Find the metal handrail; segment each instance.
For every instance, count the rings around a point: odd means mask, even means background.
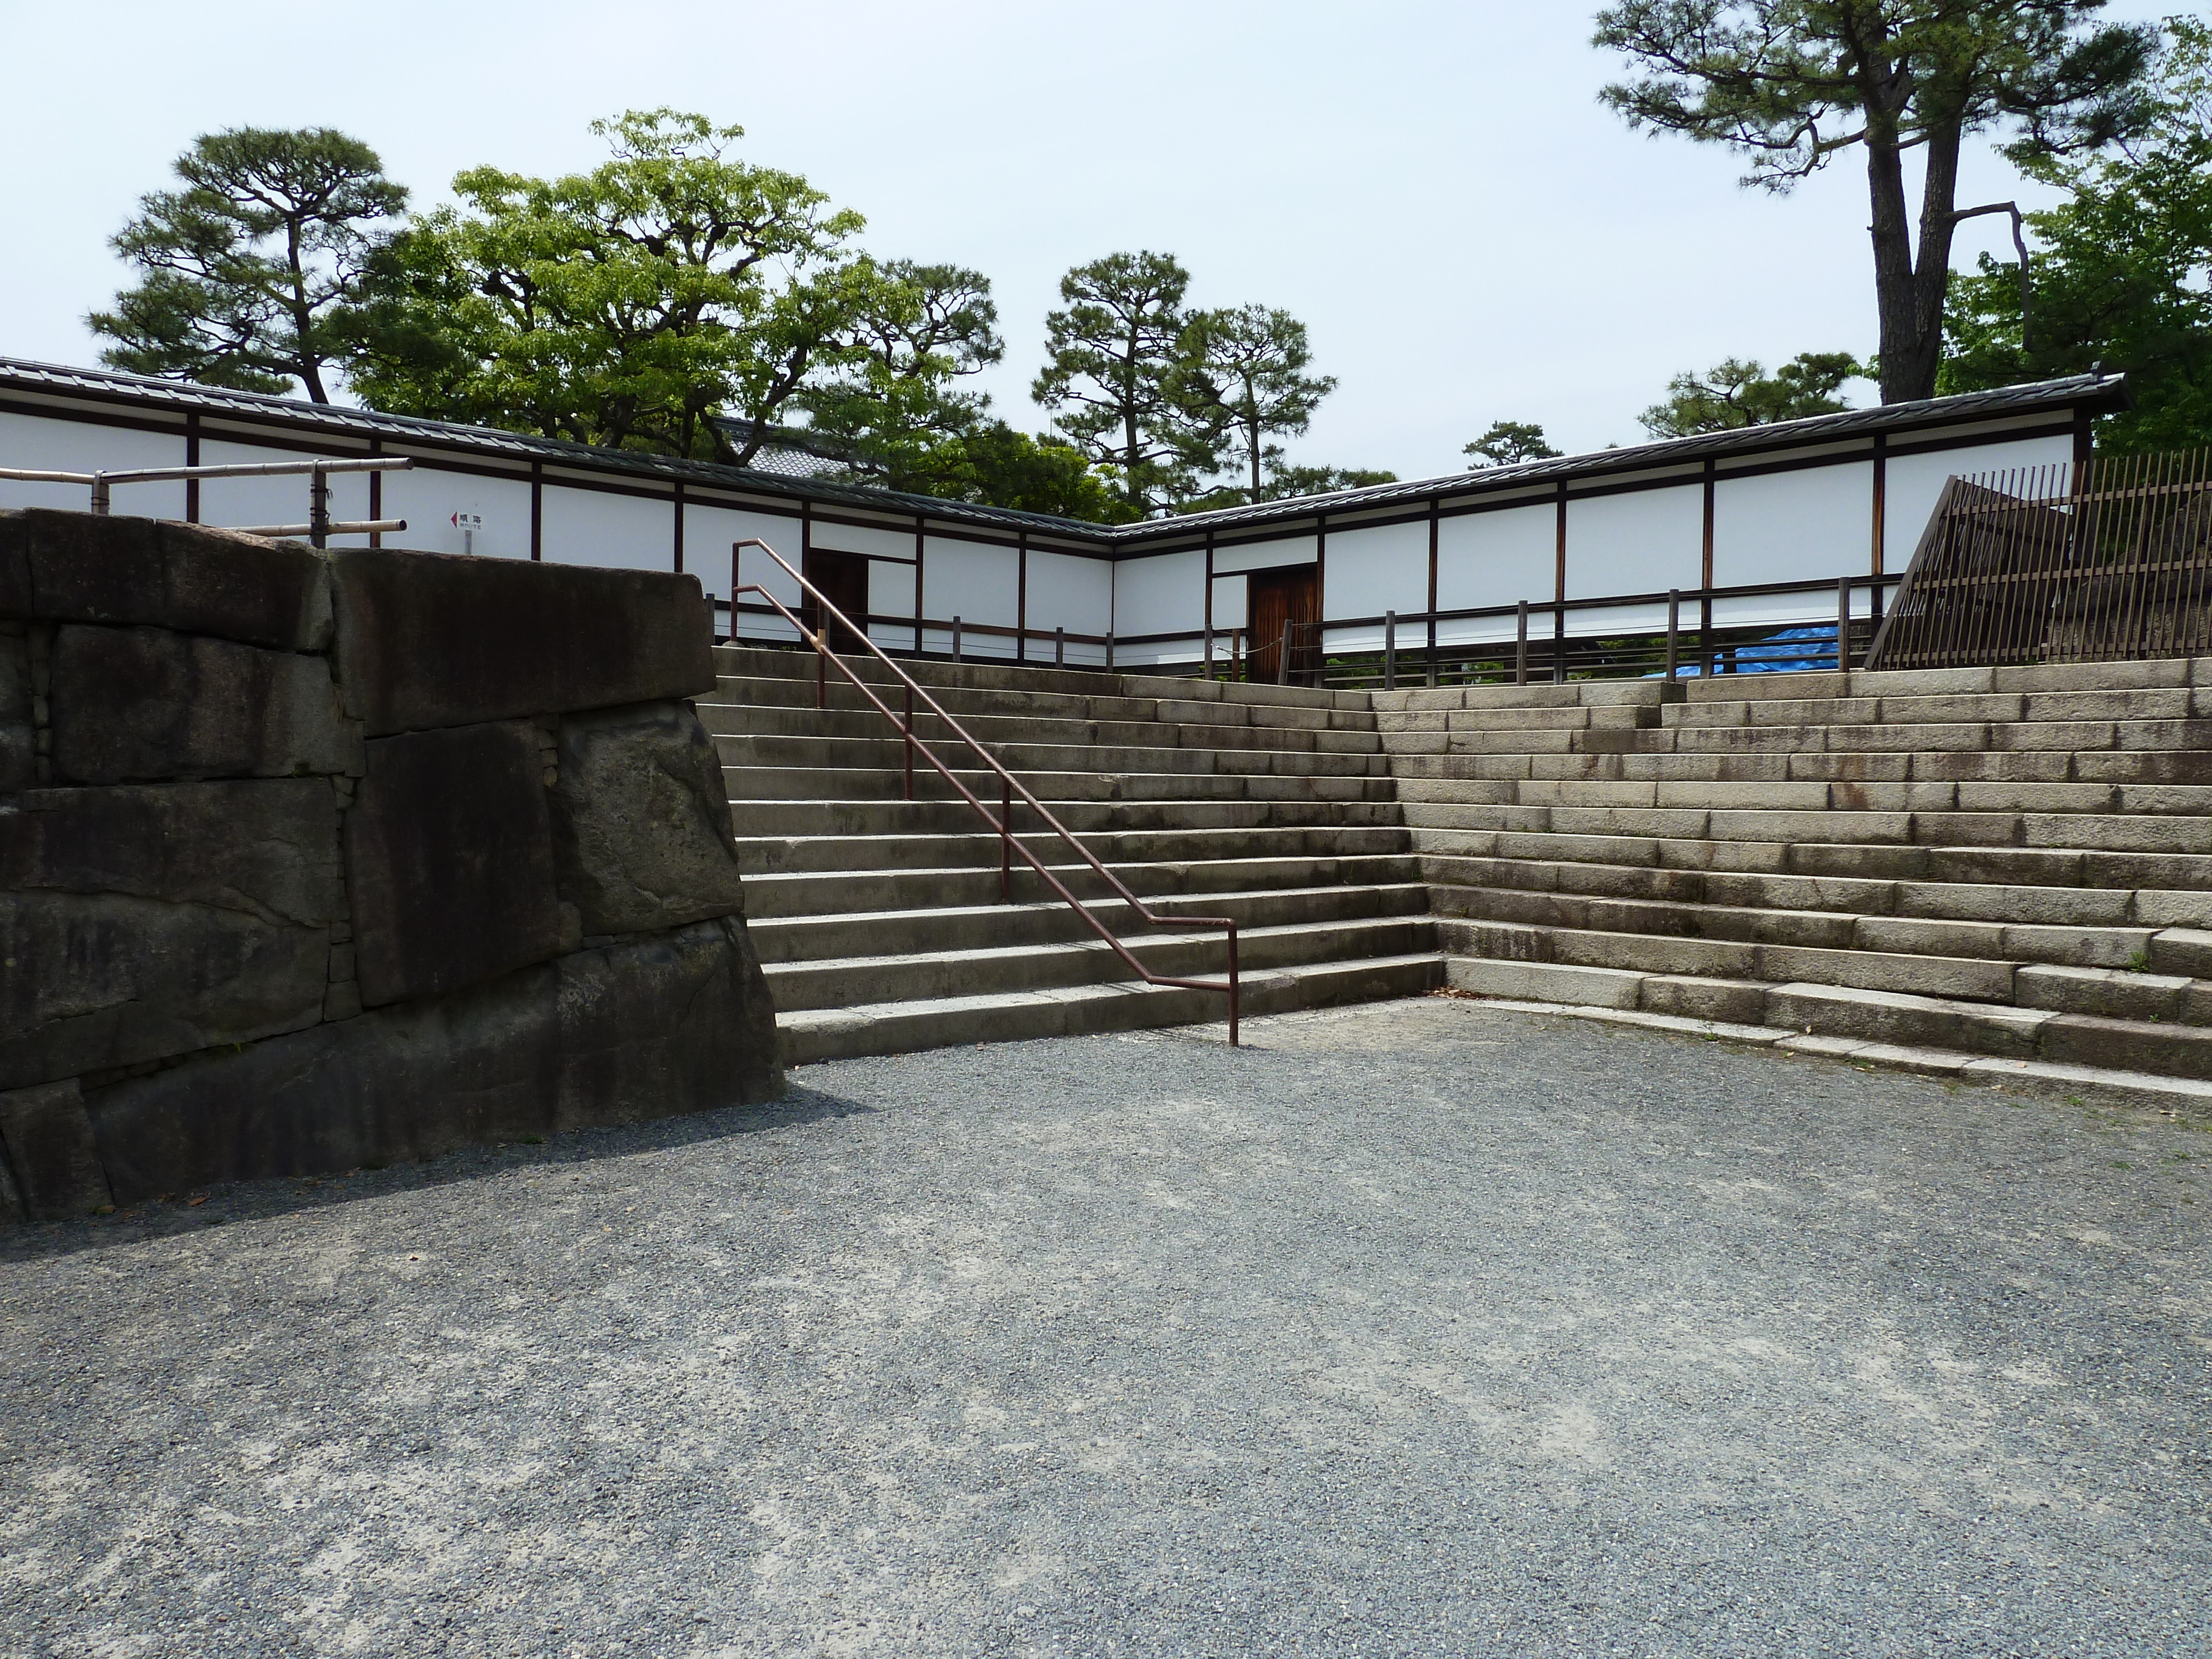
[[[409,457],[323,458],[292,462],[200,465],[82,472],[34,469],[0,469],[0,480],[83,484],[90,489],[89,512],[95,516],[109,515],[112,484],[302,475],[310,476],[310,518],[307,524],[241,527],[238,533],[273,538],[306,535],[319,549],[331,534],[374,534],[404,532],[409,527],[406,520],[335,521],[330,518],[328,474],[411,470],[413,464]]]
[[[998,832],[1002,846],[1001,896],[1010,901],[1012,863],[1016,853],[1091,928],[1132,971],[1150,986],[1226,993],[1230,1045],[1239,1046],[1240,983],[1237,922],[1231,918],[1158,915],[1139,897],[1060,823],[1033,793],[819,590],[763,540],[749,538],[732,544],[732,593],[757,593],[797,630],[816,652],[817,708],[827,707],[827,668],[833,664],[902,734],[906,763],[905,799],[913,799],[913,757],[916,750]],[[1227,982],[1162,976],[1149,969],[1012,832],[1012,799],[1016,793],[1146,924],[1164,929],[1225,929],[1228,962]],[[829,623],[812,631],[774,594],[758,584],[738,584],[738,559],[746,547],[757,547],[786,572],[828,617],[865,646],[902,684],[907,697],[903,720],[829,645]],[[990,810],[914,732],[915,706],[917,699],[949,727],[1002,782],[1000,814],[994,823]]]

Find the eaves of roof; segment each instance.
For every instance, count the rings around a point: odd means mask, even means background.
[[[97,370],[0,359],[0,390],[75,393],[109,402],[277,422],[300,429],[377,438],[579,468],[690,482],[735,491],[835,503],[860,511],[1037,531],[1060,539],[1119,548],[1159,539],[1188,540],[1194,533],[1358,513],[1674,466],[2060,410],[2110,413],[2132,406],[2124,374],[2082,375],[1952,397],[1897,404],[1562,458],[1113,526],[854,484],[794,478],[763,471],[416,417]]]

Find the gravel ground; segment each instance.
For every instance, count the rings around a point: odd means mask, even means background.
[[[781,1109],[580,1136],[327,1182],[263,1183],[76,1227],[0,1233],[0,1650],[11,1655],[1333,1655],[2203,1654],[2212,1649],[2207,1210],[2212,1139],[2197,1126],[1705,1042],[1431,1000],[1255,1023],[1243,1053],[1193,1031],[1071,1040],[805,1067]]]

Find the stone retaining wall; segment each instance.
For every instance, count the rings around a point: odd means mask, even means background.
[[[715,686],[708,616],[696,578],[386,550],[318,551],[177,523],[39,511],[0,514],[0,1215],[61,1216],[222,1180],[314,1173],[495,1140],[772,1098],[781,1089],[773,1011],[747,931],[718,758],[688,699]]]

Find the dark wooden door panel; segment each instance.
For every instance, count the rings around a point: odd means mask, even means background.
[[[1310,677],[1320,668],[1319,634],[1313,625],[1319,617],[1317,568],[1310,566],[1275,571],[1255,572],[1248,579],[1248,678],[1273,682],[1280,678],[1283,630],[1286,623],[1291,625],[1293,642],[1290,667],[1291,680]]]
[[[869,561],[864,556],[817,548],[807,552],[805,568],[807,579],[826,596],[831,605],[858,623],[868,611]],[[845,652],[858,649],[859,641],[850,632],[833,624],[830,643],[833,650]],[[819,629],[823,621],[811,596],[807,595],[800,608],[800,617],[810,631]]]

